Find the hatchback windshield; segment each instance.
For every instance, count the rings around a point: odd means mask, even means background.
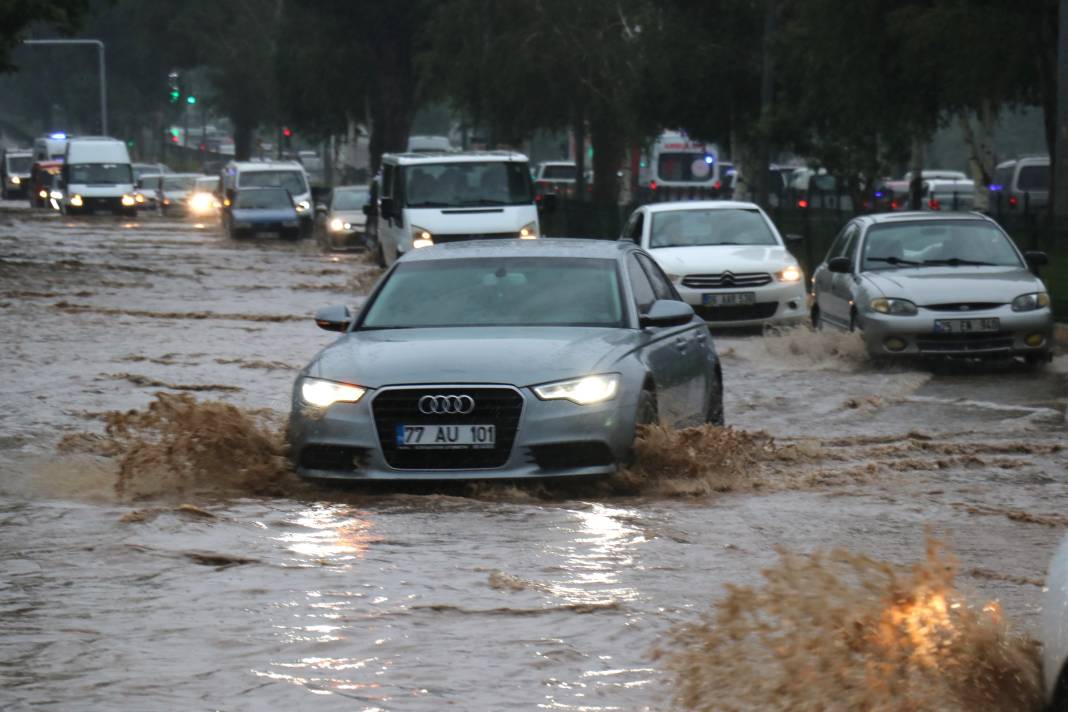
[[[935,266],[957,266],[962,265],[1023,267],[1022,263],[1009,238],[995,226],[985,222],[973,221],[938,221],[877,225],[868,230],[862,252],[862,270],[878,270]]]
[[[297,196],[307,192],[305,181],[302,173],[294,170],[266,170],[262,171],[244,171],[239,174],[238,183],[238,188],[261,187],[277,187],[285,189],[292,195]]]
[[[280,209],[293,206],[292,201],[288,193],[282,189],[255,189],[239,192],[234,207],[241,209]]]
[[[361,326],[366,329],[479,326],[623,326],[623,309],[615,261],[603,259],[524,258],[514,257],[434,260],[399,264],[368,309]]]
[[[11,174],[23,175],[29,173],[32,165],[32,156],[28,155],[16,155],[7,157],[8,172]]]
[[[369,202],[370,196],[369,192],[365,190],[335,190],[333,196],[331,209],[339,211],[354,211],[359,210]]]
[[[196,180],[195,176],[165,176],[162,180],[162,189],[165,191],[188,191],[193,189]]]
[[[405,168],[405,194],[407,207],[460,207],[531,204],[533,200],[531,181],[527,165],[519,162],[499,162],[459,162],[411,165]]]
[[[127,164],[87,163],[89,164],[74,164],[70,165],[69,183],[73,184],[102,185],[129,184],[133,183],[131,167]]]
[[[721,245],[775,245],[779,244],[763,216],[758,211],[747,209],[708,209],[704,210],[677,210],[653,213],[649,248]]]

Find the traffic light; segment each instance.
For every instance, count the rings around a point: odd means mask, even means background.
[[[171,103],[178,103],[180,96],[180,90],[175,87],[170,90],[169,94]]]
[[[284,149],[289,150],[291,147],[291,139],[293,134],[292,130],[288,127],[283,127],[282,133],[283,137],[283,141],[282,141]]]
[[[290,138],[292,135],[292,130],[288,127],[284,127],[283,130],[283,136],[286,138]]]
[[[186,97],[186,103],[190,105],[194,105],[197,103],[197,99],[194,95],[190,95]]]

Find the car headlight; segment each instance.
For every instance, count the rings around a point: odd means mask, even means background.
[[[904,299],[886,298],[875,298],[870,303],[870,308],[874,311],[884,314],[908,316],[917,314],[917,306],[912,302]]]
[[[1039,292],[1020,295],[1014,299],[1011,306],[1013,311],[1031,311],[1050,306],[1050,298],[1047,292]]]
[[[124,194],[121,199],[121,204],[126,207],[131,207],[136,205],[136,201],[133,195],[128,194]]]
[[[43,189],[38,192],[39,197],[43,199],[48,197],[49,195],[48,191],[44,189]]]
[[[340,218],[334,217],[329,223],[329,227],[330,231],[335,232],[342,232],[345,228],[345,224]]]
[[[139,204],[143,204],[145,202],[145,198],[143,194],[139,193],[135,193],[134,196],[135,202]]]
[[[368,390],[359,386],[320,379],[314,378],[304,378],[301,384],[301,397],[306,404],[321,408],[325,408],[337,402],[357,403]]]
[[[539,237],[537,224],[535,222],[531,222],[521,227],[517,236],[521,239],[536,239]]]
[[[70,205],[74,207],[79,207],[83,206],[84,202],[82,198],[79,194],[74,194],[70,199]]]
[[[802,277],[802,273],[800,269],[797,265],[790,265],[776,273],[776,279],[781,282],[796,282],[800,281]]]
[[[62,192],[58,190],[53,190],[49,195],[50,199],[62,200],[63,196]]]
[[[303,200],[296,203],[295,208],[298,213],[303,213],[308,211],[311,207],[310,202]]]
[[[20,185],[21,183],[21,178],[18,176],[13,176],[10,182],[14,185]]]
[[[620,378],[618,374],[602,374],[546,384],[534,387],[533,391],[542,400],[565,399],[581,405],[593,404],[610,400],[617,395]]]
[[[432,246],[434,243],[432,233],[424,228],[413,225],[411,229],[413,241],[413,248],[416,249]]]

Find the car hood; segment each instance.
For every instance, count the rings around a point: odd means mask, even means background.
[[[1009,303],[1016,297],[1022,294],[1046,290],[1041,281],[1023,267],[951,267],[947,266],[864,272],[862,278],[872,292],[882,296],[908,299],[918,305],[966,302],[986,302]]]
[[[320,352],[304,371],[305,375],[377,388],[384,386],[409,383],[503,383],[521,387],[611,370],[616,362],[635,347],[638,331],[617,328],[553,327],[464,327],[443,328],[357,331],[346,335]]]
[[[655,248],[647,250],[666,273],[684,276],[690,274],[713,274],[728,271],[739,273],[751,272],[774,273],[789,265],[797,263],[796,259],[783,247],[778,245],[723,245],[719,246],[706,246]]]
[[[232,216],[233,220],[247,222],[264,221],[295,220],[298,218],[295,210],[291,208],[287,209],[283,208],[279,209],[235,209],[232,210]]]

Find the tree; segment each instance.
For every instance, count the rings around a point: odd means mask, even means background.
[[[31,24],[39,22],[51,25],[63,32],[69,34],[75,31],[80,25],[89,9],[89,0],[5,0],[0,6],[0,72],[13,70],[15,68],[10,62],[11,51],[21,40],[21,36]]]

